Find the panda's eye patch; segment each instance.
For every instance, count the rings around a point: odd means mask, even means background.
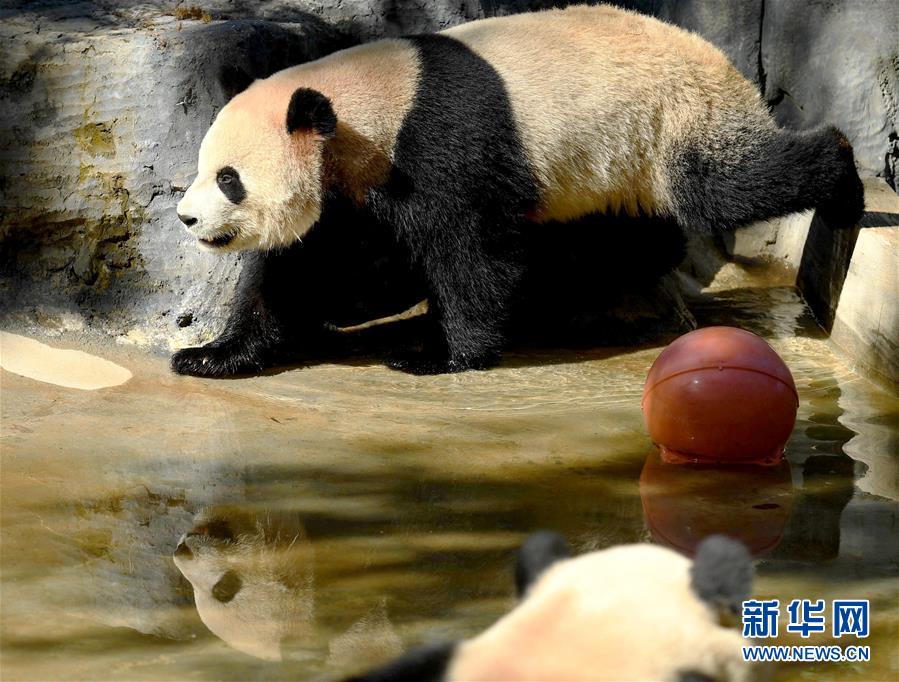
[[[213,538],[226,541],[233,541],[234,535],[227,521],[220,519],[212,519],[206,525],[206,534]]]
[[[239,204],[246,196],[246,191],[241,181],[239,173],[233,167],[225,166],[219,170],[216,177],[216,181],[219,188],[229,201],[235,204]]]
[[[201,525],[197,526],[188,533],[188,537],[193,536],[203,536],[220,541],[231,542],[234,540],[234,534],[230,526],[227,521],[220,519],[212,519]]]
[[[211,592],[213,597],[218,601],[222,603],[230,602],[242,587],[242,581],[238,574],[232,570],[228,570],[216,583],[212,588]]]

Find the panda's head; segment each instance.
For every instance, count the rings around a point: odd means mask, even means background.
[[[305,235],[321,215],[323,194],[323,145],[335,134],[336,118],[329,99],[316,90],[295,87],[285,79],[275,76],[254,83],[235,97],[219,112],[201,144],[196,177],[176,207],[179,218],[205,249],[216,250],[270,249],[291,244]]]
[[[193,528],[181,537],[173,556],[176,566],[193,587],[195,605],[201,619],[210,631],[235,649],[266,660],[281,660],[284,640],[303,636],[312,626],[314,612],[312,551],[299,520],[289,513],[253,513],[239,508],[217,507],[200,512],[195,520]]]
[[[726,626],[749,595],[752,576],[751,558],[743,545],[718,535],[707,539],[699,548],[694,562],[666,548],[646,544],[621,546],[570,558],[564,540],[556,534],[540,533],[531,537],[520,550],[516,578],[522,603],[478,637],[459,643],[438,644],[414,650],[386,667],[356,679],[368,681],[408,679],[437,682],[488,680],[654,680],[675,682],[747,679],[748,667],[742,660],[742,639],[739,632]]]

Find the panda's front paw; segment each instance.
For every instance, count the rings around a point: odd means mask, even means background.
[[[205,346],[188,348],[178,351],[171,357],[171,369],[178,374],[212,378],[254,373],[261,371],[265,366],[243,346],[232,344],[218,344],[214,342]]]
[[[496,355],[488,355],[473,357],[463,357],[457,358],[420,351],[407,351],[387,357],[386,363],[390,368],[416,375],[433,375],[451,373],[457,373],[473,369],[485,369],[495,364],[498,359]]]

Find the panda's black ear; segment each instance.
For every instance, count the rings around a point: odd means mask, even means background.
[[[549,566],[556,562],[571,557],[571,552],[565,540],[560,534],[549,531],[538,531],[529,536],[522,545],[517,554],[515,573],[516,591],[519,598],[523,597],[530,587]]]
[[[218,80],[223,92],[227,100],[229,100],[249,87],[255,79],[249,72],[239,66],[230,64],[226,64],[220,68]]]
[[[745,546],[739,542],[721,535],[715,535],[707,538],[699,545],[690,572],[692,588],[699,598],[724,614],[736,615],[740,612],[743,601],[749,598],[751,592],[754,570],[751,556]]]
[[[326,96],[315,90],[307,88],[299,88],[293,93],[287,110],[286,125],[288,133],[292,133],[297,130],[306,130],[313,131],[325,139],[332,138],[336,134],[337,119],[330,101]]]

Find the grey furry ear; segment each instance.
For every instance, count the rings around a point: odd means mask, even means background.
[[[522,545],[517,554],[515,573],[516,591],[519,598],[523,596],[530,587],[549,566],[556,562],[571,557],[571,552],[566,541],[560,534],[549,531],[538,531],[529,536]]]
[[[714,535],[705,539],[699,546],[690,571],[692,588],[699,598],[718,610],[735,615],[740,612],[743,601],[750,597],[754,572],[751,555],[743,544],[722,535]]]
[[[235,65],[227,64],[221,67],[218,80],[226,99],[229,100],[249,87],[255,79],[252,75],[242,68]]]
[[[337,119],[330,101],[326,96],[315,90],[307,88],[299,88],[293,93],[287,110],[286,125],[288,133],[292,133],[296,130],[301,129],[312,130],[325,139],[333,137],[336,133]]]

